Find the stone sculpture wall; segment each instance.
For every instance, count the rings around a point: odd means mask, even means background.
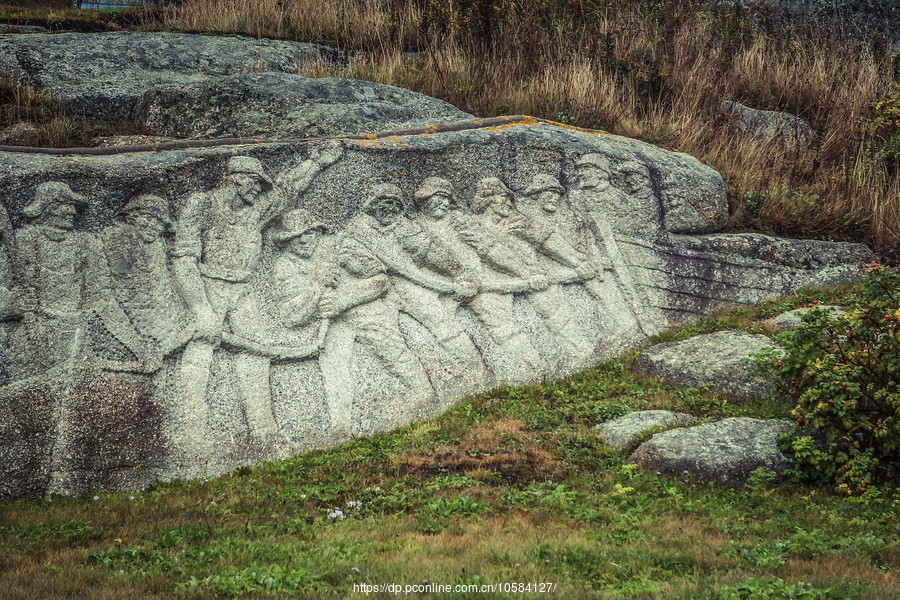
[[[453,131],[423,130],[420,135],[146,152],[121,151],[107,156],[0,153],[2,255],[0,259],[0,496],[17,496],[137,487],[159,479],[218,474],[243,464],[337,443],[435,415],[465,396],[499,385],[559,377],[639,345],[652,335],[728,304],[750,303],[805,287],[852,280],[870,253],[858,245],[780,240],[763,236],[714,234],[728,219],[724,186],[718,174],[690,158],[631,140],[556,127],[530,119],[466,123]]]

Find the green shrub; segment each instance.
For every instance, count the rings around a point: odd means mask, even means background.
[[[900,164],[900,84],[896,84],[893,93],[888,93],[867,105],[866,111],[860,118],[870,139],[866,146],[870,154],[882,161],[889,172],[896,173]]]
[[[796,436],[788,442],[788,449],[794,453],[801,476],[809,480],[832,481],[845,493],[852,494],[866,491],[867,486],[879,479],[897,479],[900,468],[900,319],[900,273],[873,263],[862,280],[862,292],[841,316],[818,308],[816,302],[809,303],[811,308],[798,328],[775,335],[775,339],[788,350],[784,356],[775,351],[762,352],[755,358],[763,370],[776,375],[796,402],[793,415],[801,427],[817,429],[825,439]]]

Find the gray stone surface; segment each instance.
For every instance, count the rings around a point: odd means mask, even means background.
[[[42,26],[26,25],[21,25],[6,23],[0,23],[0,34],[25,34],[44,33],[49,32],[47,28]]]
[[[616,136],[590,134],[533,121],[509,119],[393,137],[201,147],[155,152],[103,149],[107,154],[0,153],[0,204],[9,215],[0,262],[0,289],[6,289],[0,333],[9,342],[0,348],[0,495],[81,494],[99,485],[117,490],[158,480],[216,474],[256,461],[334,444],[439,413],[464,396],[503,384],[559,377],[635,347],[653,333],[695,318],[724,304],[749,303],[805,287],[852,279],[872,257],[863,246],[733,235],[677,234],[671,230],[707,231],[726,220],[725,189],[718,174],[689,157]],[[85,431],[102,427],[110,431],[100,452]]]
[[[806,147],[816,139],[816,134],[809,124],[801,118],[784,112],[754,109],[737,102],[729,100],[723,100],[720,110],[734,119],[738,129],[754,139],[762,141],[780,140],[788,144]]]
[[[319,61],[333,63],[342,59],[335,50],[323,46],[296,42],[228,36],[209,36],[173,33],[145,33],[113,32],[87,34],[73,33],[0,36],[0,71],[19,81],[27,81],[49,92],[78,114],[109,119],[133,118],[135,106],[145,92],[159,85],[185,86],[202,82],[219,76],[256,72],[294,73],[305,66]]]
[[[900,29],[900,5],[894,0],[739,0],[744,7],[752,10],[752,14],[760,16],[773,28],[788,26],[814,35],[829,34],[846,41],[860,41],[869,40],[874,35],[882,36],[888,43],[900,41],[897,33]],[[734,0],[719,0],[720,3],[734,6]]]
[[[641,352],[633,364],[633,369],[639,373],[660,378],[674,385],[685,388],[702,388],[708,385],[710,391],[731,396],[738,399],[745,399],[768,396],[775,391],[774,381],[755,373],[755,366],[747,361],[748,357],[765,348],[777,348],[776,344],[764,335],[756,335],[734,330],[729,330],[699,335],[684,340],[657,344]]]
[[[801,307],[778,315],[769,320],[770,323],[784,331],[796,328],[801,324],[803,316],[807,314],[812,309],[808,307]],[[832,318],[836,318],[846,313],[841,306],[828,305],[818,305],[819,311],[828,311]]]
[[[0,145],[25,145],[29,140],[39,129],[34,124],[29,122],[18,122],[7,127],[0,131]]]
[[[597,425],[593,428],[604,442],[619,451],[626,451],[631,445],[634,437],[652,428],[687,424],[697,421],[697,417],[687,414],[664,410],[648,410],[633,412]]]
[[[753,470],[761,467],[780,474],[794,463],[778,449],[777,440],[779,435],[793,431],[797,425],[787,420],[768,420],[739,417],[685,428],[674,429],[657,434],[637,448],[630,457],[629,461],[666,474],[689,477],[701,481],[731,486],[739,486],[745,483]]]
[[[248,73],[210,79],[199,83],[159,87],[146,93],[136,109],[135,117],[156,134],[188,138],[255,137],[278,139],[347,135],[405,129],[436,123],[467,120],[473,117],[442,101],[407,90],[353,79],[309,78],[287,73]]]

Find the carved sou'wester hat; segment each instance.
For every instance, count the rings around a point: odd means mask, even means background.
[[[324,233],[327,233],[327,228],[322,222],[315,220],[309,212],[304,209],[293,209],[284,213],[279,220],[278,228],[273,237],[274,242],[280,247],[284,246],[287,242],[313,229],[317,229]]]
[[[233,174],[240,173],[252,175],[256,177],[265,184],[268,188],[272,188],[274,184],[271,178],[267,175],[261,162],[256,158],[244,156],[235,156],[228,159],[226,166],[226,170],[227,174]]]
[[[542,192],[550,190],[554,191],[560,194],[564,193],[564,188],[556,178],[547,174],[538,174],[533,177],[532,183],[523,191],[523,196],[530,196]]]
[[[391,200],[402,210],[406,208],[403,192],[400,187],[394,184],[385,183],[374,185],[370,190],[367,199],[363,208],[366,213],[372,214],[374,207],[381,200]]]
[[[128,215],[134,213],[142,213],[157,218],[168,227],[172,225],[169,215],[169,208],[166,200],[158,196],[150,194],[142,194],[131,199],[122,209],[122,214]]]
[[[442,193],[452,197],[453,195],[453,190],[451,182],[442,178],[434,176],[430,176],[424,179],[420,187],[415,193],[413,197],[417,206],[424,206],[428,199],[437,194]]]
[[[479,181],[471,207],[474,212],[479,213],[483,212],[491,203],[491,198],[496,195],[504,195],[514,201],[515,196],[511,189],[504,184],[499,178],[493,177],[489,177]]]
[[[34,200],[23,209],[23,215],[29,219],[34,219],[40,216],[50,206],[54,204],[70,204],[80,209],[87,206],[87,199],[83,196],[74,192],[68,185],[62,182],[51,181],[43,183],[37,186],[35,193]]]

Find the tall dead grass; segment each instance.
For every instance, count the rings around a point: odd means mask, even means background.
[[[713,8],[702,0],[625,0],[562,2],[535,0],[317,0],[262,0],[253,4],[229,0],[187,0],[164,10],[165,26],[193,30],[227,31],[333,42],[342,47],[368,50],[362,59],[330,75],[354,77],[405,87],[446,100],[475,115],[529,114],[642,139],[692,154],[720,171],[729,183],[733,226],[785,234],[863,237],[885,252],[900,250],[900,174],[874,158],[860,118],[868,101],[890,89],[900,59],[877,53],[864,44],[850,46],[824,41],[803,41],[788,33],[766,31],[744,13]],[[760,143],[744,137],[718,110],[725,97],[759,108],[788,111],[809,120],[820,136],[808,149],[779,141]],[[414,57],[404,53],[412,48],[423,51]]]

